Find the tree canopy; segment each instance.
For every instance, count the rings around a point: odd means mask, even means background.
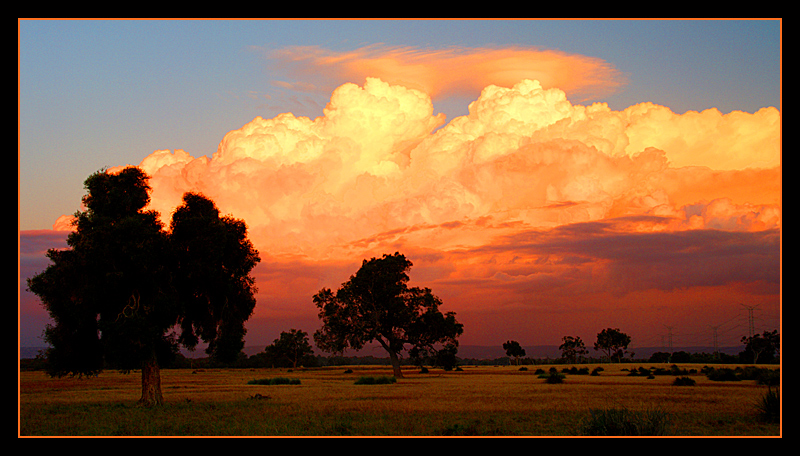
[[[745,354],[750,358],[752,363],[755,364],[760,360],[763,362],[771,362],[780,352],[780,335],[776,329],[772,331],[764,331],[763,334],[756,334],[752,336],[742,336],[741,341],[745,346]]]
[[[75,230],[67,236],[68,249],[47,251],[51,263],[44,271],[28,279],[28,289],[39,297],[54,323],[45,328],[44,339],[50,346],[46,352],[49,375],[94,375],[108,365],[126,370],[142,368],[142,404],[153,405],[162,403],[159,367],[177,352],[179,343],[193,349],[200,339],[209,343],[208,353],[221,359],[233,359],[243,347],[244,325],[255,307],[255,283],[249,273],[260,258],[247,237],[244,222],[221,216],[212,201],[199,194],[187,194],[173,216],[170,231],[164,229],[157,212],[145,210],[149,200],[148,176],[139,168],[127,167],[115,175],[104,170],[90,175],[84,183],[87,193],[82,200],[86,209],[75,214]]]
[[[322,327],[314,333],[315,342],[320,349],[330,352],[340,353],[349,348],[357,350],[376,340],[389,354],[395,376],[402,377],[399,365],[399,356],[408,345],[418,353],[423,349],[429,351],[440,345],[445,345],[450,352],[457,346],[457,337],[463,333],[463,325],[456,321],[454,312],[443,313],[438,309],[443,302],[428,288],[408,287],[409,277],[408,272],[413,264],[403,254],[397,253],[363,261],[361,268],[335,292],[327,288],[320,290],[312,299],[318,308]]]
[[[577,362],[588,353],[584,343],[580,337],[565,336],[561,339],[563,343],[558,347],[562,352],[562,357],[569,362],[573,363]]]
[[[617,328],[607,328],[597,334],[597,340],[594,345],[594,349],[605,353],[609,360],[613,357],[616,357],[618,362],[620,361],[631,341],[631,337],[622,332]]]
[[[309,342],[308,334],[301,330],[292,329],[288,332],[282,331],[279,338],[275,339],[272,344],[266,347],[262,355],[269,364],[275,367],[290,367],[295,368],[306,363],[310,364],[314,362],[313,354],[313,350]]]
[[[515,358],[516,364],[519,364],[519,358],[525,356],[526,352],[522,346],[516,341],[509,340],[502,345],[506,352],[507,356]]]

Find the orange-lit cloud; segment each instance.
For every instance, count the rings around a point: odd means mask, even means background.
[[[644,308],[630,296],[657,296],[662,305],[676,310],[688,289],[719,290],[774,304],[779,273],[779,231],[781,227],[780,112],[769,107],[752,114],[737,112],[724,115],[715,110],[675,114],[666,107],[645,103],[614,112],[604,104],[580,105],[569,102],[564,91],[526,79],[507,86],[487,85],[470,107],[469,114],[449,121],[434,113],[428,93],[369,77],[362,86],[348,83],[336,88],[322,116],[312,119],[287,113],[268,119],[259,117],[224,136],[213,156],[196,158],[182,150],[154,152],[138,164],[151,176],[152,206],[167,221],[185,191],[200,191],[214,200],[223,212],[245,220],[263,260],[256,272],[260,293],[255,319],[301,317],[312,321],[316,314],[309,298],[322,287],[336,288],[367,258],[400,250],[413,261],[412,280],[430,285],[465,320],[475,322],[474,334],[481,334],[480,321],[503,325],[495,315],[517,315],[515,325],[536,324],[533,313],[562,317],[579,310],[604,314]]]
[[[368,77],[375,77],[392,84],[417,89],[435,98],[456,94],[473,96],[489,85],[511,86],[524,79],[536,79],[546,88],[557,87],[579,100],[613,93],[625,84],[625,77],[609,63],[593,57],[528,47],[506,48],[473,48],[423,49],[374,45],[340,53],[316,46],[294,46],[265,52],[273,63],[289,76],[299,79],[304,87],[325,87],[318,81],[318,74],[325,74],[326,79],[360,83]],[[280,81],[281,84],[293,85],[297,82]]]

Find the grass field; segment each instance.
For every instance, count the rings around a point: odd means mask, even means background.
[[[655,412],[666,421],[664,433],[675,436],[781,436],[779,423],[767,423],[758,417],[757,406],[768,390],[751,379],[733,382],[710,381],[703,373],[689,376],[697,382],[692,386],[673,386],[673,375],[631,376],[624,370],[639,367],[631,364],[602,364],[604,370],[597,376],[567,374],[561,384],[548,384],[534,372],[537,366],[528,366],[528,372],[515,367],[464,367],[462,371],[446,372],[432,368],[427,374],[410,368],[396,382],[383,384],[356,384],[359,377],[391,377],[390,367],[330,367],[310,369],[210,369],[199,371],[182,369],[162,370],[162,388],[166,405],[149,410],[136,404],[140,394],[140,372],[124,374],[109,370],[92,379],[50,378],[40,371],[19,372],[19,436],[466,436],[580,436],[592,410],[623,410],[635,413]],[[275,378],[292,380],[254,384],[247,382]],[[700,365],[679,365],[700,370]]]

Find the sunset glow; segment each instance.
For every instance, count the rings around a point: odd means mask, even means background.
[[[527,344],[556,345],[568,334],[592,341],[599,330],[613,325],[630,333],[636,346],[658,346],[668,326],[699,334],[685,345],[711,345],[710,327],[738,318],[744,305],[757,307],[773,318],[780,313],[781,193],[781,112],[770,105],[753,112],[706,109],[679,113],[646,99],[617,111],[598,99],[624,89],[629,76],[601,58],[523,46],[427,49],[408,46],[371,45],[338,52],[319,46],[289,46],[262,52],[285,70],[278,85],[315,91],[331,81],[349,80],[333,88],[321,115],[313,118],[286,111],[274,116],[258,116],[243,125],[230,125],[214,153],[190,153],[179,148],[144,152],[140,161],[114,163],[111,173],[131,164],[151,175],[151,209],[158,210],[166,224],[185,191],[198,191],[213,199],[222,212],[247,221],[249,236],[263,259],[254,271],[258,288],[256,312],[248,323],[248,338],[266,343],[291,326],[311,333],[318,325],[311,297],[322,287],[336,288],[355,272],[363,259],[399,251],[412,261],[411,283],[431,288],[465,326],[462,344],[497,345],[511,338]],[[473,95],[466,115],[448,118],[433,107],[440,97]],[[69,230],[69,212],[52,225],[54,231]]]

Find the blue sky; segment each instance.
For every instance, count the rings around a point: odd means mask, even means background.
[[[715,107],[724,112],[741,109],[749,113],[766,106],[780,107],[780,21],[762,21],[494,20],[252,21],[248,20],[198,21],[126,21],[24,20],[20,22],[20,151],[20,229],[47,229],[58,216],[75,211],[83,193],[82,180],[101,167],[137,163],[156,149],[183,149],[194,156],[211,155],[226,132],[238,128],[259,115],[268,119],[284,111],[315,118],[329,99],[323,94],[292,94],[271,84],[282,76],[254,47],[263,49],[315,45],[339,52],[377,43],[424,48],[530,46],[603,59],[624,74],[628,83],[618,92],[600,100],[617,110],[645,100],[666,106],[678,113]],[[452,118],[466,113],[470,97],[435,100],[434,108]]]

